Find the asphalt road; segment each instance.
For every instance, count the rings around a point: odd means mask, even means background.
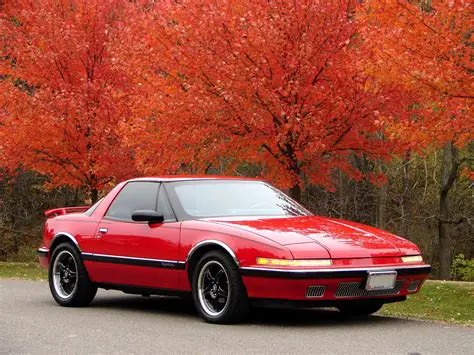
[[[220,353],[272,354],[291,353],[424,354],[474,354],[474,328],[451,326],[436,323],[404,320],[379,316],[373,316],[363,319],[344,319],[334,310],[257,310],[246,324],[222,326],[206,324],[197,316],[191,304],[182,300],[158,297],[144,298],[111,291],[100,291],[91,305],[86,308],[64,308],[56,305],[51,296],[46,282],[10,280],[0,280],[0,353]]]

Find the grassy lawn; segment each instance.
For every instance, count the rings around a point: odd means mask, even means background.
[[[378,314],[401,317],[416,318],[431,320],[435,320],[468,325],[474,325],[474,283],[463,283],[436,281],[427,281],[423,286],[421,291],[417,294],[408,297],[408,301],[385,305]]]
[[[0,278],[18,279],[41,280],[47,280],[47,271],[39,266],[37,262],[28,263],[14,262],[0,262]]]
[[[385,305],[379,314],[383,315],[431,320],[435,320],[474,326],[474,283],[463,283],[436,281],[427,281],[424,285],[421,292],[415,295],[409,296],[407,301],[403,302]],[[38,266],[38,263],[0,262],[0,278],[42,280],[47,280],[47,272]]]

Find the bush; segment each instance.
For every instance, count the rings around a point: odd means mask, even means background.
[[[463,254],[457,254],[453,262],[451,273],[453,277],[457,280],[466,281],[474,281],[474,259],[466,259]]]

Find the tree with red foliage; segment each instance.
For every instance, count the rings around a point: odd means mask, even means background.
[[[364,41],[363,50],[369,53],[371,60],[365,66],[366,73],[375,77],[379,83],[398,83],[402,89],[413,94],[418,99],[410,114],[393,126],[393,133],[400,139],[409,141],[413,147],[424,146],[436,144],[440,146],[451,140],[456,146],[462,146],[473,139],[474,125],[474,98],[472,46],[472,31],[474,24],[472,13],[473,2],[461,0],[450,1],[444,0],[426,2],[422,1],[367,0],[357,15]]]
[[[454,221],[451,215],[448,202],[449,193],[454,184],[463,165],[474,160],[473,156],[460,156],[458,149],[474,141],[474,124],[473,35],[474,19],[472,9],[473,3],[469,1],[457,0],[418,1],[368,0],[357,16],[360,23],[364,40],[363,50],[367,51],[372,59],[365,68],[367,73],[374,76],[379,83],[397,83],[402,89],[416,97],[409,115],[404,116],[402,120],[392,120],[388,125],[393,139],[406,142],[413,150],[432,149],[444,146],[443,162],[440,174],[438,229],[439,278],[449,279],[452,260],[452,244],[448,229],[448,225],[461,223],[465,218]]]
[[[130,121],[126,132],[130,142],[140,153],[136,156],[143,166],[160,168],[164,158],[169,166],[177,167],[183,162],[201,172],[224,157],[228,159],[227,172],[243,162],[253,162],[262,165],[262,174],[283,187],[289,187],[292,196],[301,199],[302,180],[332,188],[331,173],[337,168],[356,180],[362,177],[350,159],[355,155],[363,155],[369,159],[387,158],[394,149],[394,143],[381,138],[380,114],[390,106],[394,106],[397,93],[375,85],[360,66],[367,58],[358,48],[358,26],[352,15],[352,1],[275,1],[222,0],[218,1],[185,1],[168,5],[162,3],[145,11],[132,32],[136,37],[127,50],[119,49],[117,55],[127,54],[129,64],[125,71],[133,72],[150,96],[141,103],[142,110]],[[171,155],[179,159],[173,163],[168,161]],[[146,137],[146,145],[140,143],[139,137]],[[163,151],[163,141],[169,150]]]
[[[121,138],[117,130],[118,123],[129,115],[129,108],[122,98],[131,93],[127,77],[113,68],[114,58],[109,55],[109,47],[113,45],[114,33],[120,30],[120,19],[128,15],[129,2],[117,0],[96,0],[87,2],[72,0],[11,0],[4,3],[1,15],[2,33],[2,49],[0,101],[2,105],[0,116],[0,164],[12,170],[19,166],[46,174],[52,186],[67,185],[86,188],[93,200],[97,199],[97,191],[113,179],[122,179],[136,174],[131,150],[122,148]]]

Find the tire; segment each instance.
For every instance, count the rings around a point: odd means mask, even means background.
[[[227,324],[240,322],[245,319],[249,312],[249,303],[246,290],[238,268],[234,261],[226,253],[219,251],[210,251],[201,258],[194,269],[192,280],[192,295],[195,306],[199,314],[206,322],[220,324]]]
[[[381,309],[384,303],[378,301],[374,301],[368,300],[370,301],[349,301],[338,306],[337,307],[341,313],[347,316],[366,316],[375,313]]]
[[[52,254],[48,272],[48,278],[50,290],[54,299],[59,305],[67,307],[79,307],[86,306],[91,303],[95,296],[97,291],[97,286],[92,283],[89,278],[87,272],[81,259],[78,251],[74,246],[69,243],[62,243],[55,248]]]

